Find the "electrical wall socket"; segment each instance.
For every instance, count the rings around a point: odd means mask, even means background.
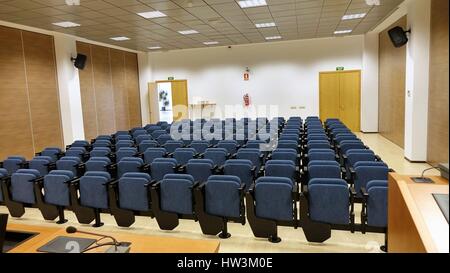
[[[290,109],[293,110],[297,109],[297,107],[295,106],[291,106]]]

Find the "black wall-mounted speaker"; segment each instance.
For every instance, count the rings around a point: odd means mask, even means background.
[[[74,63],[74,66],[79,69],[84,69],[86,62],[87,56],[82,54],[77,54],[77,57],[75,58],[71,58]]]
[[[389,30],[388,33],[392,42],[394,46],[398,48],[403,46],[408,42],[408,38],[406,34],[407,33],[411,31],[404,31],[402,27],[397,26]]]

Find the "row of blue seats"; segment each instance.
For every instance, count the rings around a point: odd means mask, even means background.
[[[273,223],[282,223],[286,221],[291,225],[297,226],[302,225],[305,231],[309,230],[307,222],[307,219],[313,218],[316,213],[314,211],[311,216],[306,215],[300,217],[301,221],[297,221],[296,202],[301,199],[300,196],[307,196],[302,193],[297,191],[297,194],[292,194],[296,192],[294,189],[296,188],[295,179],[289,177],[284,169],[289,169],[289,166],[294,166],[290,169],[295,171],[295,164],[291,165],[290,161],[286,162],[276,162],[278,154],[276,150],[272,153],[272,157],[275,157],[275,159],[270,160],[266,163],[266,173],[266,177],[261,177],[257,178],[255,183],[249,183],[250,179],[246,180],[244,175],[239,171],[235,176],[230,176],[231,173],[224,170],[226,175],[221,175],[222,179],[224,179],[229,176],[236,181],[238,178],[241,183],[241,192],[247,191],[246,196],[247,194],[247,213],[249,220],[251,226],[253,231],[257,237],[269,237],[273,241],[277,241],[278,239],[276,235],[276,230],[274,235],[273,231],[268,236],[267,232],[261,236],[257,235],[261,235],[260,230],[265,225],[259,224],[251,224],[255,222],[259,222],[263,221],[260,219],[273,219],[270,221],[270,226],[273,227]],[[173,224],[162,224],[159,222],[164,221],[160,218],[158,221],[158,213],[166,216],[162,217],[162,219],[175,219],[172,214],[172,217],[168,217],[163,213],[167,213],[171,209],[168,209],[169,204],[175,204],[176,200],[180,200],[182,199],[177,199],[173,201],[167,201],[167,205],[165,206],[162,205],[165,202],[162,200],[171,200],[169,199],[165,199],[159,195],[154,198],[150,202],[152,208],[150,214],[155,214],[158,222],[163,229],[168,227],[164,225],[170,226],[173,230]],[[86,204],[79,206],[85,209],[91,209],[94,211],[88,214],[98,219],[99,223],[99,214],[101,210],[106,210],[110,209],[112,210],[116,210],[119,208],[122,210],[116,215],[122,215],[122,217],[116,217],[116,221],[118,218],[128,223],[129,223],[131,218],[130,215],[130,211],[125,209],[127,213],[123,212],[124,208],[118,207],[114,207],[113,201],[107,208],[103,203],[103,207],[96,205],[100,208],[93,208],[93,204],[90,204],[90,206],[86,206]],[[177,172],[169,173],[161,173],[156,181],[160,181],[151,184],[160,185],[166,184],[162,181],[166,181],[166,178],[170,181],[170,179],[175,179],[165,176],[172,176],[174,175],[178,177],[174,180],[180,180],[180,178],[184,177],[185,181],[189,180],[198,181],[208,181],[206,185],[210,183],[209,178],[217,179],[213,174],[207,178],[205,176],[199,180],[194,179],[195,172],[189,175],[189,170],[187,174],[175,173]],[[284,191],[281,189],[285,187],[290,188],[291,190],[289,195],[293,201],[294,202],[289,202],[291,209],[284,207],[281,209],[279,204],[271,204],[271,201],[276,201],[270,199],[277,199],[276,196],[278,192],[282,195]],[[302,125],[301,119],[298,123],[294,120],[293,120],[287,122],[286,125],[290,124],[295,125],[296,129],[290,129],[295,127],[288,126],[282,130],[281,136],[285,135],[285,136],[294,134],[297,132],[287,131],[290,130],[298,130],[299,134],[301,129]],[[79,184],[81,185],[81,181],[83,179],[89,181],[90,177],[96,175],[101,177],[106,176],[107,172],[94,172],[88,171],[80,180]],[[284,151],[280,149],[279,150],[280,157],[283,152],[287,152],[286,154],[292,155],[293,161],[299,161],[298,156],[299,158],[298,150],[294,149],[290,151]],[[252,161],[252,165],[248,164],[244,164],[244,162],[235,161],[235,167],[239,167],[241,170],[246,165],[250,166],[253,171],[253,175],[252,180],[254,180],[255,178],[254,170],[257,170]],[[134,172],[125,171],[119,178],[118,182],[112,184],[120,184],[120,182],[130,174],[138,175],[138,173]],[[155,207],[159,203],[163,208],[158,210],[158,208],[153,208],[154,201],[158,198],[160,198],[161,202],[156,202]],[[310,182],[314,179],[328,179],[326,178],[310,178],[315,176],[313,171],[309,170]],[[273,169],[278,171],[278,173],[270,173],[270,166],[267,165],[271,165],[271,163],[279,163],[274,165]],[[243,199],[241,199],[239,203],[240,203],[240,208],[241,216],[237,219],[242,222],[242,207]],[[177,164],[172,160],[173,164],[174,163],[172,167],[167,169],[172,171],[177,168]],[[265,188],[269,189],[273,188],[274,189],[266,192],[272,192],[266,196],[263,193]],[[94,196],[107,196],[109,192],[105,192],[103,188],[103,194],[99,193]],[[160,158],[156,161],[166,161],[167,164],[171,160],[168,158],[164,159]],[[312,124],[309,124],[307,119],[306,127],[309,127],[308,130],[312,130]],[[203,162],[197,161],[199,162],[191,162],[194,166],[194,163],[203,164],[208,163],[205,161],[201,161]],[[269,204],[265,210],[263,205],[266,201]],[[294,140],[290,141],[297,141],[298,144],[298,140],[301,135],[297,135],[298,137]],[[232,169],[233,162],[231,160],[229,169]],[[250,200],[256,200],[260,200],[260,202],[250,202]],[[109,202],[115,198],[111,199],[111,193],[108,198]],[[120,196],[120,188],[118,191],[114,192]],[[212,169],[210,163],[209,168],[205,168],[205,170]],[[355,227],[354,223],[350,223],[350,226]],[[152,181],[149,179],[147,179],[147,184]],[[93,196],[92,194],[87,194],[84,196]],[[178,215],[182,215],[184,213],[174,213]],[[151,174],[157,176],[155,173],[150,171]],[[223,228],[224,224],[222,223],[219,225]],[[122,193],[127,191],[122,188]],[[222,235],[227,233],[222,230]],[[196,215],[201,213],[194,213],[191,215]],[[93,217],[88,217],[85,219],[91,219]],[[155,194],[151,194],[151,197],[154,197]],[[224,222],[227,219],[223,220],[218,222]],[[81,186],[80,186],[79,190],[81,194]],[[96,197],[93,201],[98,201]],[[76,204],[76,199],[72,201]],[[202,231],[207,228],[202,227]],[[137,214],[134,210],[133,215]],[[147,175],[149,174],[141,173],[143,175]],[[282,203],[285,205],[288,203],[284,202]],[[186,208],[186,202],[183,207]],[[256,203],[260,205],[255,207]],[[123,215],[129,215],[125,218]],[[292,217],[287,217],[286,215],[290,215]],[[304,205],[306,208],[309,204]],[[193,210],[188,210],[183,211],[185,212]],[[78,219],[83,218],[81,215]],[[200,219],[200,223],[202,226],[202,222]],[[296,144],[295,148],[299,147]],[[203,171],[198,172],[203,174]],[[192,198],[187,198],[192,201]],[[238,214],[233,214],[234,217]],[[192,191],[190,195],[194,194]],[[184,197],[188,196],[186,193]],[[318,174],[321,174],[320,170]],[[89,185],[87,181],[86,185]],[[175,188],[173,192],[176,192]],[[262,189],[259,192],[258,189]],[[88,192],[92,193],[92,190]],[[168,198],[167,195],[163,195]],[[163,168],[157,168],[160,169],[165,169]],[[247,175],[248,173],[248,168],[247,169]],[[154,189],[153,185],[151,188]],[[104,180],[103,178],[99,180]],[[242,197],[244,195],[241,193]],[[319,201],[314,201],[315,203]],[[127,219],[126,221],[122,219]],[[312,233],[317,233],[316,231]],[[317,238],[315,239],[312,240],[317,240]],[[185,178],[189,177],[189,179]],[[244,179],[240,178],[244,177]],[[201,188],[203,187],[199,187],[199,189]],[[246,189],[245,191],[242,189]],[[142,189],[140,192],[142,193]],[[286,182],[289,181],[289,183]],[[129,199],[132,200],[132,198]],[[295,213],[292,212],[295,211]],[[132,159],[135,160],[137,159]],[[158,163],[160,162],[155,162]],[[250,162],[245,162],[248,163]],[[221,197],[224,198],[226,197]],[[88,201],[83,201],[86,202]],[[223,202],[222,205],[223,207]],[[122,200],[124,202],[126,202]]]

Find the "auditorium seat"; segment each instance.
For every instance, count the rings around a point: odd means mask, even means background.
[[[166,149],[164,148],[147,148],[144,153],[144,158],[145,164],[152,164],[153,161],[157,158],[162,158],[166,157],[167,153]]]
[[[205,152],[203,156],[203,158],[212,160],[214,163],[214,165],[220,166],[219,167],[224,165],[226,160],[228,159],[229,155],[226,149],[222,148],[208,148]]]
[[[189,147],[195,149],[196,153],[201,154],[203,154],[210,146],[209,141],[203,140],[194,140],[190,143]]]
[[[24,167],[26,163],[26,159],[24,157],[20,156],[10,156],[7,158],[2,162],[1,161],[0,167],[1,167],[7,170],[8,174],[11,175],[18,170]]]
[[[176,149],[181,148],[185,145],[184,144],[183,141],[175,140],[168,140],[165,144],[161,145],[166,149],[167,153],[171,154],[175,152]]]
[[[173,158],[157,158],[153,160],[153,161],[150,165],[151,174],[152,178],[156,180],[157,181],[161,181],[167,173],[168,174],[175,174],[178,166],[177,160]]]
[[[70,171],[72,172],[74,176],[81,176],[83,172],[83,166],[81,161],[80,158],[76,157],[69,156],[65,156],[61,158],[56,162],[56,169],[59,170],[63,170]]]
[[[194,148],[178,148],[174,151],[173,156],[173,158],[176,159],[177,163],[183,166],[187,164],[189,160],[193,159],[195,158],[197,154]]]
[[[154,140],[144,140],[138,144],[138,149],[140,153],[144,153],[148,148],[155,148],[159,146],[158,142]]]
[[[52,162],[52,158],[48,156],[36,156],[28,162],[28,168],[38,170],[41,175],[42,176],[43,176],[49,173],[49,171],[50,171],[56,167],[54,163]]]
[[[152,182],[150,174],[139,172],[127,172],[120,179],[109,184],[109,206],[111,213],[114,217],[118,226],[125,227],[131,226],[135,221],[135,215],[148,216],[152,216],[151,208],[150,187]]]
[[[117,150],[116,151],[116,161],[119,162],[122,158],[127,157],[134,157],[138,155],[138,151],[137,148],[133,147],[122,147]]]
[[[247,189],[249,189],[251,185],[254,181],[256,174],[256,168],[250,160],[242,159],[232,159],[226,161],[223,168],[224,174],[225,175],[230,176],[234,176],[239,177],[240,181],[245,184]]]
[[[117,172],[117,178],[121,178],[125,173],[130,172],[140,172],[144,170],[144,162],[141,158],[135,157],[124,157],[116,164]]]
[[[110,159],[107,157],[90,157],[88,161],[86,161],[85,166],[85,170],[86,172],[91,171],[97,171],[110,172],[111,163],[112,163]]]
[[[191,159],[187,162],[186,167],[186,173],[192,176],[196,182],[205,182],[213,173],[215,169],[215,167],[213,161],[209,159]]]

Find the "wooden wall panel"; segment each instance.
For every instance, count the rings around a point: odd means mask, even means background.
[[[16,29],[0,26],[0,101],[0,161],[10,155],[22,155],[29,158],[34,154],[34,150],[31,132],[31,128],[27,86],[26,79],[21,33],[21,31]]]
[[[129,111],[130,127],[136,127],[141,126],[142,121],[141,118],[140,93],[139,90],[139,78],[138,67],[137,54],[132,53],[128,52],[125,52],[125,67],[126,75],[127,89],[129,105]]]
[[[428,161],[433,164],[440,162],[449,162],[449,69],[449,0],[432,0],[431,15],[431,29],[430,52],[430,76],[428,125]]]
[[[40,151],[47,147],[63,147],[63,139],[60,114],[58,87],[56,71],[56,65],[53,36],[45,35],[32,32],[23,31],[22,34],[25,59],[25,63],[28,87],[31,115],[31,120],[35,151]]]
[[[388,30],[395,26],[399,26],[406,28],[407,17],[405,16],[384,31],[380,33],[379,40],[379,133],[402,148],[404,147],[405,109],[405,100],[406,58],[406,47],[396,48],[393,45],[388,34]]]
[[[77,49],[78,53],[83,54],[87,56],[85,67],[83,70],[79,70],[81,97],[83,116],[84,129],[85,137],[88,141],[94,138],[98,135],[97,123],[97,119],[95,97],[94,81],[93,76],[93,68],[91,60],[91,50],[90,45],[82,42],[77,42]]]
[[[108,48],[94,45],[91,47],[94,79],[94,83],[96,103],[98,127],[98,134],[112,134],[115,130],[115,121],[114,100],[113,93],[109,52]]]
[[[128,100],[127,87],[125,67],[125,59],[124,52],[122,51],[112,49],[110,50],[111,62],[112,84],[113,86],[115,106],[115,113],[116,129],[119,130],[129,130],[130,128],[128,105]]]
[[[77,48],[78,52],[87,55],[87,64],[85,69],[80,72],[80,79],[84,125],[85,133],[87,139],[95,138],[99,134],[111,134],[118,130],[128,130],[141,124],[139,85],[137,54],[95,45],[79,42],[77,42]]]

